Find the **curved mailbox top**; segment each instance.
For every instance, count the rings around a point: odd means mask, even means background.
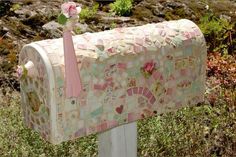
[[[77,56],[93,58],[102,61],[114,55],[119,55],[136,54],[148,52],[152,51],[156,52],[162,47],[182,47],[182,44],[192,44],[205,45],[204,37],[197,25],[190,20],[182,19],[183,20],[165,22],[145,25],[136,27],[130,27],[118,28],[111,30],[101,32],[93,33],[87,33],[79,35],[73,37],[74,46]],[[51,54],[55,53],[56,55],[63,57],[64,55],[62,42],[62,38],[59,39],[47,40],[40,41],[36,43],[42,46],[47,52]],[[64,64],[64,60],[65,59],[61,58],[59,62],[60,64]],[[55,63],[55,57],[48,57]]]
[[[39,57],[42,61],[37,64],[37,59],[32,59],[36,67],[42,67],[38,65],[43,64],[44,69],[51,69],[46,71],[44,76],[40,77],[39,74],[44,74],[41,68],[37,68],[34,80],[22,81],[22,93],[26,93],[22,99],[26,99],[27,95],[32,99],[38,99],[45,104],[49,119],[45,120],[43,113],[43,107],[38,106],[28,100],[23,102],[24,115],[26,120],[26,124],[37,130],[48,140],[53,143],[57,143],[98,132],[104,131],[111,128],[140,119],[169,111],[172,111],[187,105],[192,105],[203,101],[205,86],[206,48],[204,37],[199,28],[192,22],[188,20],[179,20],[134,27],[122,28],[96,33],[87,33],[75,36],[73,38],[83,90],[79,98],[66,99],[64,93],[64,60],[63,43],[62,39],[44,40],[27,45],[22,49],[20,60],[24,62],[34,54],[40,53]],[[45,63],[45,55],[50,64],[50,68]],[[32,87],[30,91],[27,94],[27,87]],[[31,86],[30,81],[34,82],[35,85]],[[31,105],[31,110],[26,107]],[[46,85],[40,86],[40,82]],[[45,125],[41,124],[42,120]],[[32,89],[36,89],[34,93]]]

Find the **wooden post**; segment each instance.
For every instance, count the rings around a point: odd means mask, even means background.
[[[99,139],[98,148],[98,156],[101,157],[137,157],[137,122],[134,122],[132,123],[120,126],[117,127],[102,133],[98,135],[98,141]]]

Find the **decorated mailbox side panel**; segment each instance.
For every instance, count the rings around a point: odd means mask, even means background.
[[[120,28],[108,31],[96,33],[86,33],[73,38],[83,90],[78,98],[65,99],[64,62],[62,39],[46,40],[33,43],[25,46],[20,55],[20,63],[24,64],[28,61],[33,61],[34,67],[25,78],[21,79],[22,106],[26,124],[37,131],[47,140],[53,143],[57,143],[98,132],[104,131],[114,127],[158,114],[174,110],[187,105],[193,105],[203,101],[205,86],[206,48],[204,37],[199,29],[195,24],[188,20],[179,20],[136,27]]]

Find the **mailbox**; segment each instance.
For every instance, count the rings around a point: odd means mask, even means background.
[[[22,106],[25,124],[40,133],[43,138],[54,144],[110,129],[131,122],[158,114],[175,110],[182,107],[196,104],[203,101],[205,88],[206,52],[206,46],[204,37],[199,28],[193,22],[184,19],[182,20],[165,22],[135,27],[119,28],[107,31],[95,33],[87,33],[73,37],[73,41],[82,85],[82,90],[78,98],[65,98],[65,72],[64,63],[63,42],[62,38],[34,42],[24,46],[20,53],[19,60],[20,64],[24,66],[25,75],[20,81],[22,102]]]

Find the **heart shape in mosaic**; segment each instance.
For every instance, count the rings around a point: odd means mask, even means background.
[[[122,105],[118,107],[117,106],[116,111],[117,113],[121,114],[123,110],[123,105]]]

